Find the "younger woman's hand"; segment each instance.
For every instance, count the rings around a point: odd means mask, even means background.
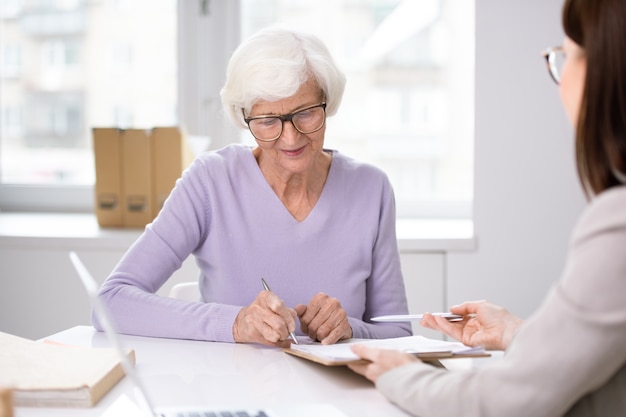
[[[380,375],[390,370],[400,366],[419,361],[415,356],[398,351],[375,348],[357,344],[351,347],[352,351],[361,358],[370,362],[364,363],[358,362],[347,365],[349,368],[355,372],[364,376],[373,382],[376,382]]]
[[[462,321],[449,321],[441,317],[426,313],[421,322],[422,326],[439,331],[460,341],[464,344],[470,346],[482,346],[488,350],[505,350],[524,321],[515,316],[505,309],[499,306],[483,301],[467,302],[450,308],[450,312],[463,316]]]

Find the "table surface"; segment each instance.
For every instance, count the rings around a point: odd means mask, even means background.
[[[123,348],[134,348],[136,355],[136,369],[156,407],[204,406],[209,407],[223,407],[249,405],[260,407],[271,407],[287,403],[300,404],[332,404],[349,416],[380,416],[391,417],[408,415],[385,399],[369,381],[345,367],[327,367],[284,353],[281,349],[256,345],[207,342],[120,335]],[[123,378],[95,407],[86,409],[16,407],[15,417],[50,417],[99,416],[106,414],[121,401],[135,400],[134,388],[129,378]],[[79,346],[102,347],[111,347],[106,335],[88,326],[78,326],[53,335],[46,339]],[[444,363],[449,368],[469,368],[482,365],[486,359],[453,359]]]

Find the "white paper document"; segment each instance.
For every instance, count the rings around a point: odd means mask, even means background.
[[[451,352],[454,354],[476,354],[485,352],[482,347],[474,348],[469,347],[459,342],[453,342],[431,339],[419,335],[406,337],[383,339],[361,339],[356,341],[353,339],[347,342],[330,345],[323,345],[319,343],[309,344],[291,345],[290,349],[307,353],[332,361],[356,360],[360,358],[352,352],[351,346],[357,344],[362,344],[379,348],[397,350],[409,353],[424,353]]]

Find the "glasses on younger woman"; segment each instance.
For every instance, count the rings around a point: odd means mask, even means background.
[[[560,46],[556,46],[547,49],[542,52],[542,54],[546,61],[549,73],[551,77],[557,85],[560,84],[561,78],[561,73],[565,59],[565,54],[563,48]]]
[[[257,140],[265,142],[271,142],[277,140],[282,134],[284,123],[287,121],[291,122],[295,129],[302,134],[308,134],[313,133],[319,130],[324,126],[325,120],[325,113],[326,103],[323,102],[318,104],[307,107],[290,114],[282,115],[263,115],[246,118],[244,114],[244,119],[247,124],[250,131]]]

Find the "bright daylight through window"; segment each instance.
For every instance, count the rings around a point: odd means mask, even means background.
[[[47,184],[52,185],[93,184],[95,175],[91,145],[91,127],[148,127],[177,124],[177,51],[176,0],[98,0],[2,0],[0,9],[1,83],[1,114],[0,170],[2,184]]]
[[[337,115],[329,119],[325,145],[356,158],[371,162],[387,171],[395,190],[399,215],[403,217],[420,216],[453,216],[469,217],[473,193],[474,77],[474,2],[470,0],[302,0],[296,1],[242,0],[242,28],[244,37],[269,24],[278,24],[315,33],[325,42],[347,77],[346,93]]]
[[[325,146],[379,166],[388,173],[395,189],[399,216],[470,217],[473,192],[474,72],[474,1],[470,0],[239,0],[241,16],[226,16],[222,19],[241,19],[242,38],[263,27],[275,23],[315,33],[326,43],[347,77],[346,93],[338,114],[329,119]],[[94,180],[91,128],[95,126],[144,127],[179,124],[179,107],[178,78],[184,79],[186,70],[177,63],[177,0],[0,0],[0,191],[3,186],[45,184],[53,186],[92,185]],[[247,130],[228,140],[255,143]],[[198,2],[198,14],[205,3],[199,0],[180,0]],[[220,8],[208,2],[209,13]],[[180,31],[195,29],[180,27]]]

